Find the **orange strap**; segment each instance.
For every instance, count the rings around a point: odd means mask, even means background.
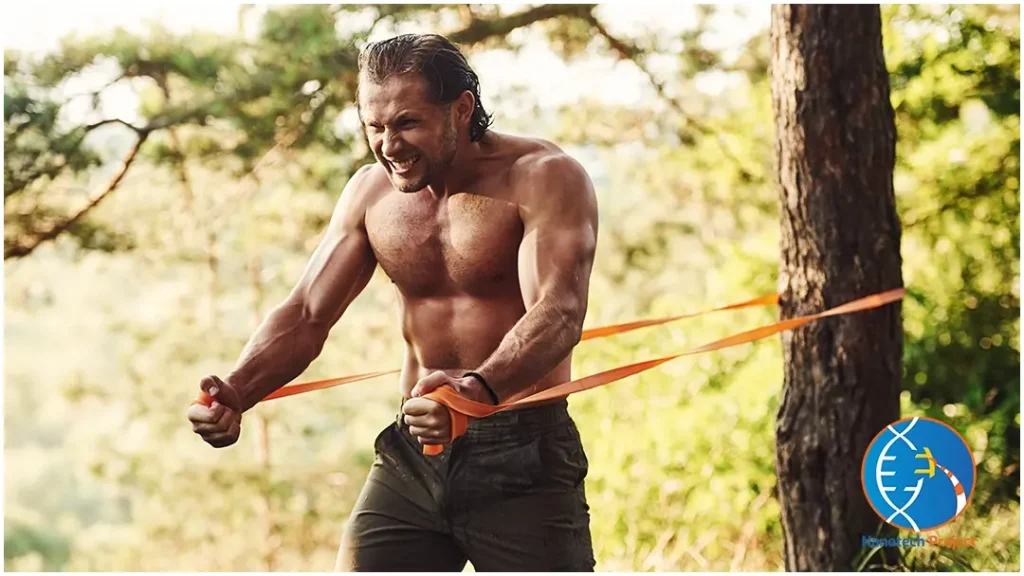
[[[751,342],[804,325],[818,319],[877,308],[902,299],[906,293],[903,287],[865,297],[816,314],[788,319],[733,335],[672,355],[623,366],[554,386],[513,402],[496,406],[479,403],[463,397],[447,386],[435,390],[423,396],[446,406],[451,417],[452,442],[464,433],[470,418],[481,418],[515,407],[521,407],[566,397],[575,393],[605,385],[648,370],[675,359]],[[778,294],[764,296],[743,302],[700,312],[663,318],[638,321],[585,330],[580,340],[594,339],[720,311],[733,310],[757,306],[778,304]],[[400,370],[389,370],[286,386],[267,396],[263,401],[400,372]],[[439,445],[424,446],[424,454],[439,454],[444,448]],[[212,400],[202,392],[197,402],[208,404]]]
[[[647,327],[665,324],[673,321],[700,316],[716,312],[734,310],[759,306],[774,305],[778,303],[778,294],[772,294],[718,308],[687,314],[661,318],[644,320],[587,329],[582,332],[581,341],[585,341],[627,332]],[[285,386],[265,397],[262,401],[270,400],[310,391],[323,389],[382,376],[400,373],[399,369],[380,371]]]
[[[708,352],[755,341],[777,333],[804,325],[817,319],[876,308],[903,298],[906,289],[899,288],[859,299],[817,314],[792,318],[729,336],[689,350],[668,356],[627,365],[554,386],[514,402],[495,406],[475,402],[459,395],[449,387],[442,387],[424,396],[446,406],[452,418],[452,440],[458,437],[455,433],[456,429],[465,430],[469,418],[481,418],[514,407],[520,407],[565,397],[575,393],[605,385],[648,370],[680,357]],[[439,454],[443,448],[438,445],[424,446],[424,454]]]

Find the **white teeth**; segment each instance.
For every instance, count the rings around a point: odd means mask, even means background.
[[[394,166],[400,170],[405,170],[411,167],[419,159],[419,155],[410,159],[401,162],[393,161],[390,163]]]

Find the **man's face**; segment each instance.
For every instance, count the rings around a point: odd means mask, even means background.
[[[416,192],[427,186],[451,164],[457,148],[456,131],[452,121],[450,106],[433,104],[428,101],[426,82],[415,73],[392,77],[379,84],[361,78],[359,102],[360,115],[370,147],[378,161],[383,165],[393,185],[402,192]]]

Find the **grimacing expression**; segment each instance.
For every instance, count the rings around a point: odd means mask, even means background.
[[[390,77],[380,84],[361,77],[359,93],[359,111],[370,148],[397,190],[408,193],[420,191],[433,181],[452,163],[457,147],[457,134],[452,119],[451,106],[431,103],[427,97],[426,82],[413,73]]]

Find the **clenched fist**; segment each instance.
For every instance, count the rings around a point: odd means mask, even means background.
[[[194,431],[206,442],[217,449],[234,444],[240,435],[240,426],[242,413],[240,396],[236,390],[215,376],[205,376],[200,383],[200,398],[192,403],[188,409],[187,416],[192,423]]]
[[[409,427],[410,433],[416,437],[420,443],[426,446],[448,444],[451,439],[452,421],[447,407],[423,396],[443,386],[449,386],[462,396],[477,402],[489,404],[493,403],[478,381],[471,377],[455,378],[441,371],[436,371],[418,381],[410,393],[411,398],[403,403],[402,408],[404,421]]]

